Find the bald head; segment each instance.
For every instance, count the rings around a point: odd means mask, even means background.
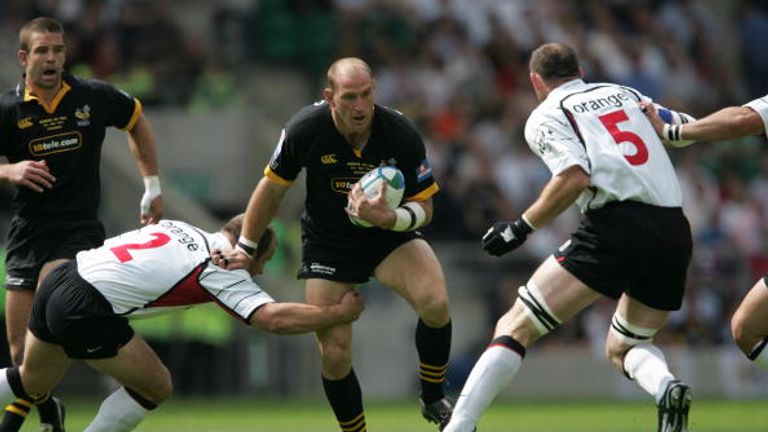
[[[335,61],[329,68],[327,74],[327,87],[335,91],[339,81],[352,78],[361,75],[372,79],[372,72],[370,67],[366,62],[359,58],[353,57],[347,57]]]

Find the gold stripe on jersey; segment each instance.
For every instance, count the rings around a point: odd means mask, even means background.
[[[53,99],[50,105],[42,98],[38,96],[31,93],[29,87],[25,87],[24,96],[24,101],[35,101],[44,108],[45,111],[49,114],[54,113],[59,104],[63,98],[71,89],[68,83],[66,83],[62,78],[62,86]]]
[[[128,131],[132,130],[139,118],[142,112],[142,104],[138,99],[134,98],[135,105],[134,106],[134,111],[130,119],[126,125],[122,130]]]
[[[425,201],[439,191],[439,185],[435,182],[430,186],[417,194],[406,198],[404,201]]]
[[[293,181],[286,180],[281,177],[273,171],[267,166],[264,170],[264,176],[268,177],[268,178],[276,183],[281,186],[288,187],[292,185]]]

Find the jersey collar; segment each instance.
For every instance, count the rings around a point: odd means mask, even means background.
[[[36,101],[41,106],[42,106],[49,115],[55,112],[59,104],[65,95],[71,90],[71,86],[67,82],[65,73],[62,76],[62,86],[53,99],[50,105],[42,98],[32,93],[29,87],[22,83],[24,91],[23,96],[23,102]]]
[[[559,98],[558,94],[562,92],[566,92],[575,88],[580,87],[585,85],[585,82],[581,79],[573,79],[562,84],[553,89],[552,90],[547,97],[547,99],[552,98]]]

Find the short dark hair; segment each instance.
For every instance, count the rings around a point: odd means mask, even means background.
[[[245,215],[242,213],[232,218],[222,227],[221,231],[230,234],[235,241],[240,237],[242,230]],[[268,226],[264,231],[258,242],[256,253],[254,255],[254,259],[260,258],[269,248],[276,235],[273,229]]]
[[[19,32],[19,49],[22,51],[29,51],[29,45],[32,32],[33,33],[59,33],[64,34],[64,26],[58,21],[49,17],[39,17],[30,21],[23,25]]]
[[[579,63],[575,52],[573,48],[565,44],[557,43],[547,43],[537,48],[532,53],[529,65],[530,71],[539,75],[544,81],[548,83],[569,78],[574,78],[579,76]]]

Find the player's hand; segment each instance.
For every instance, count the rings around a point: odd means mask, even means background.
[[[662,138],[663,127],[665,123],[659,115],[658,111],[653,103],[643,101],[638,103],[640,108],[649,120],[658,136]]]
[[[364,302],[362,297],[356,290],[349,290],[343,296],[339,305],[341,307],[343,315],[345,316],[348,323],[357,320],[364,309]]]
[[[249,270],[254,261],[254,260],[241,250],[233,249],[223,251],[219,249],[213,249],[211,252],[211,259],[214,264],[220,267],[228,270],[241,269]]]
[[[513,221],[504,221],[495,223],[486,233],[482,239],[482,248],[488,253],[495,256],[501,256],[517,248],[523,244],[527,237],[534,229],[521,219],[523,218],[519,218]]]
[[[140,202],[140,222],[143,224],[153,224],[159,222],[163,215],[164,207],[159,177],[156,175],[148,175],[143,178],[145,189]]]
[[[386,228],[388,221],[391,227],[392,222],[395,217],[394,212],[388,205],[386,201],[386,194],[387,186],[386,182],[382,182],[376,197],[372,198],[366,195],[358,181],[353,187],[348,194],[348,203],[345,210],[349,215],[365,221],[375,226]]]
[[[25,160],[17,163],[4,165],[5,176],[11,183],[26,187],[40,193],[47,189],[51,189],[56,179],[50,171],[45,160],[36,161],[32,160]]]
[[[164,202],[161,194],[150,200],[146,191],[140,204],[141,213],[140,216],[140,221],[142,225],[151,224],[156,224],[162,219],[164,211]]]

